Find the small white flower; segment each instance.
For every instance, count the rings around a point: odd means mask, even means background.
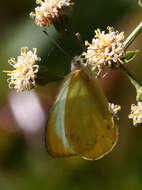
[[[40,61],[41,60],[37,55],[37,50],[38,49],[34,48],[32,53],[32,51],[26,51],[29,49],[25,48],[21,48],[21,55],[17,57],[17,61],[14,59],[16,58],[12,58],[7,62],[15,68],[15,70],[9,71],[5,71],[10,78],[8,79],[9,85],[10,88],[14,88],[15,89],[19,92],[27,90],[29,90],[35,87],[35,81],[36,75],[34,75],[38,72],[39,66],[35,64],[36,61]]]
[[[86,58],[90,64],[94,65],[94,70],[97,69],[99,73],[105,66],[112,66],[112,64],[117,67],[121,63],[118,63],[119,58],[124,54],[123,42],[124,38],[124,34],[123,32],[119,33],[118,31],[114,31],[112,27],[108,27],[108,33],[105,33],[103,30],[101,33],[100,29],[98,29],[95,31],[96,35],[95,36],[92,40],[92,44],[86,41],[87,50],[84,54]]]
[[[35,23],[39,26],[42,27],[46,27],[50,25],[51,24],[64,13],[64,8],[72,5],[71,0],[47,0],[41,1],[43,0],[37,0],[36,3],[40,5],[35,8],[35,13],[30,13],[30,17],[31,16],[35,19]]]
[[[109,111],[113,114],[112,115],[116,116],[119,110],[120,111],[121,110],[121,106],[120,105],[116,105],[112,103],[108,103],[108,107]]]
[[[138,105],[136,105],[132,104],[131,107],[131,114],[129,116],[130,119],[133,119],[133,123],[135,127],[136,125],[142,123],[142,102],[138,102]]]
[[[138,3],[141,8],[142,6],[142,0],[138,0]]]

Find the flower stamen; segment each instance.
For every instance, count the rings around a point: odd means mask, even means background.
[[[34,18],[36,24],[41,27],[47,27],[51,24],[55,22],[61,15],[63,15],[65,7],[68,7],[72,5],[71,0],[47,0],[41,1],[43,0],[37,0],[36,2],[39,6],[38,5],[35,9],[35,13],[33,12],[30,13],[30,16]]]
[[[131,107],[131,112],[128,117],[130,118],[128,119],[133,119],[133,125],[136,126],[141,123],[142,123],[142,102],[138,102],[138,105],[132,104]]]
[[[28,51],[28,48],[24,47],[25,48],[21,48],[21,55],[17,57],[17,61],[16,62],[15,58],[11,58],[8,62],[15,70],[9,71],[4,71],[10,78],[7,80],[9,84],[9,88],[13,88],[17,90],[19,92],[27,90],[30,90],[35,87],[35,83],[36,75],[35,75],[38,71],[39,67],[40,66],[35,64],[36,62],[41,60],[40,57],[37,56],[37,49],[35,48],[33,49],[33,53],[32,51]]]
[[[87,51],[82,54],[87,58],[88,64],[90,64],[94,65],[93,69],[97,71],[99,74],[106,66],[111,67],[113,64],[113,66],[118,67],[120,64],[119,59],[124,53],[123,42],[124,38],[124,34],[123,32],[119,33],[118,31],[113,31],[115,30],[111,27],[108,27],[108,33],[105,33],[105,32],[98,29],[95,31],[95,36],[92,41],[92,44],[86,41],[85,44],[87,46]]]
[[[121,110],[121,106],[120,105],[116,105],[113,103],[108,103],[108,107],[109,111],[113,114],[112,115],[116,116],[119,111]]]

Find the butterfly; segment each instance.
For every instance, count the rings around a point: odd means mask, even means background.
[[[105,155],[109,153],[117,143],[118,135],[118,128],[115,126],[114,121],[112,114],[108,111],[108,103],[103,91],[99,83],[97,78],[93,75],[86,72],[78,67],[67,76],[63,83],[52,107],[50,111],[45,134],[45,143],[48,151],[51,156],[56,157],[80,156],[85,159],[92,160],[96,160],[101,158]]]

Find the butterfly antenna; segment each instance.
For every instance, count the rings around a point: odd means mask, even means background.
[[[49,37],[52,42],[62,53],[68,57],[70,57],[68,53],[64,51],[62,47],[57,43],[55,39],[50,36],[49,35],[47,32],[48,31],[43,30],[43,33],[48,37]]]
[[[54,48],[52,47],[48,52],[46,61],[48,61],[49,57],[52,52]]]

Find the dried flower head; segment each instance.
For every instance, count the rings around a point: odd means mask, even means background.
[[[108,103],[108,106],[109,110],[112,114],[112,115],[116,116],[119,110],[120,111],[121,110],[121,106],[120,105],[116,105],[112,103]]]
[[[108,27],[108,33],[105,33],[103,30],[101,33],[100,29],[97,29],[95,32],[96,34],[92,41],[92,44],[86,41],[85,43],[87,47],[87,51],[84,54],[86,58],[90,64],[93,64],[94,70],[101,71],[102,71],[105,66],[107,66],[111,67],[112,65],[116,67],[118,67],[120,63],[119,64],[118,60],[124,53],[123,42],[124,38],[124,34],[123,32],[119,33],[118,31],[114,31],[112,27]]]
[[[35,8],[35,13],[31,12],[30,15],[31,16],[35,19],[35,23],[39,26],[42,27],[46,27],[48,26],[57,20],[57,18],[59,18],[64,12],[65,7],[70,6],[72,5],[71,0],[43,0],[45,1],[40,0],[36,0],[36,3],[40,5]]]
[[[16,58],[12,58],[7,62],[15,68],[15,70],[9,71],[5,71],[10,78],[8,79],[9,85],[10,88],[14,88],[15,89],[19,92],[27,90],[29,90],[35,87],[35,81],[36,75],[34,75],[38,72],[39,66],[35,64],[36,61],[40,61],[41,60],[37,55],[37,50],[38,49],[34,48],[32,53],[32,51],[26,51],[29,49],[25,48],[21,48],[21,55],[17,57],[17,61],[14,59]]]
[[[138,102],[138,105],[136,105],[132,104],[131,107],[131,114],[129,116],[130,119],[133,119],[133,123],[135,127],[136,125],[142,123],[142,102]]]

